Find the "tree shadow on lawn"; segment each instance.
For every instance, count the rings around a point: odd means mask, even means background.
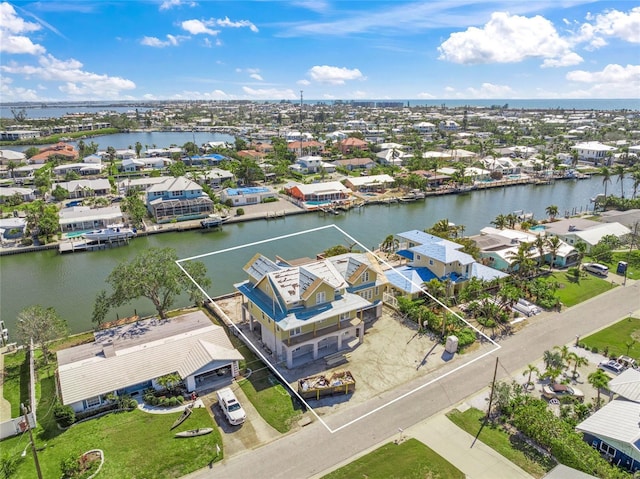
[[[40,399],[37,408],[37,420],[39,425],[42,429],[38,433],[39,440],[50,440],[62,434],[64,430],[59,428],[54,415],[54,410],[57,399],[55,380],[54,374],[49,371],[49,375],[40,379]],[[45,371],[39,371],[41,374]]]

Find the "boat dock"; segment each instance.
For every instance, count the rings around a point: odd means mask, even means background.
[[[66,241],[59,243],[58,250],[60,254],[84,251],[92,251],[104,249],[112,247],[125,245],[129,243],[129,237],[122,237],[114,238],[107,241],[88,240],[84,239]]]

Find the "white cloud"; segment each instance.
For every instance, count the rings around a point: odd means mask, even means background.
[[[150,37],[144,36],[140,43],[143,45],[159,48],[163,48],[169,46],[177,46],[180,42],[189,37],[179,36],[175,36],[170,34],[166,34],[167,40],[163,41],[155,37]]]
[[[365,78],[362,74],[359,69],[350,69],[343,67],[339,67],[324,65],[320,66],[315,66],[310,69],[308,73],[313,80],[323,83],[326,83],[336,85],[341,85],[350,80],[364,80]]]
[[[497,85],[490,83],[486,82],[481,85],[480,89],[471,87],[465,90],[468,95],[468,98],[511,98],[514,96],[514,92],[511,87],[504,85]]]
[[[12,101],[35,101],[39,99],[38,95],[34,90],[21,87],[12,87],[13,79],[4,76],[0,78],[0,96],[5,99],[9,99]]]
[[[297,99],[296,94],[290,89],[282,89],[282,90],[273,88],[267,89],[255,89],[245,86],[241,89],[243,89],[244,93],[252,99],[276,100],[283,99]]]
[[[211,20],[207,21],[203,21],[195,19],[192,19],[181,22],[181,27],[185,30],[194,35],[201,34],[216,35],[220,32],[217,30],[213,30],[209,27],[213,25],[213,23]]]
[[[446,86],[444,89],[445,92],[450,93],[455,92],[456,90],[455,88],[450,86]]]
[[[121,91],[134,89],[136,85],[133,81],[119,77],[98,74],[82,70],[83,64],[75,59],[59,60],[50,54],[39,57],[39,65],[20,65],[14,62],[0,66],[0,71],[10,74],[33,77],[52,82],[61,82],[59,90],[75,98],[83,98],[90,99],[101,98],[110,99],[119,98]]]
[[[566,76],[567,80],[572,81],[586,83],[605,83],[616,84],[623,83],[636,84],[640,92],[640,65],[627,65],[626,67],[616,64],[608,64],[602,71],[590,72],[582,70],[569,71]]]
[[[603,14],[596,15],[594,29],[595,33],[619,38],[632,43],[640,43],[640,7],[635,7],[626,13],[615,10],[608,11]]]
[[[437,98],[433,95],[426,92],[422,92],[417,95],[417,98],[422,99],[434,99]]]
[[[557,67],[563,67],[576,65],[582,63],[583,61],[582,57],[574,52],[568,52],[568,53],[558,58],[548,58],[544,60],[541,66],[542,68]]]
[[[167,10],[171,9],[175,7],[179,7],[183,5],[187,5],[191,7],[197,6],[196,2],[190,1],[192,2],[185,2],[182,0],[164,0],[160,6],[159,9],[160,11]]]
[[[42,46],[38,44],[34,44],[31,39],[22,34],[34,32],[40,30],[41,26],[37,23],[27,22],[17,15],[14,8],[11,4],[5,2],[0,4],[0,53],[11,54],[21,54],[40,55],[45,53],[46,49]]]
[[[302,79],[295,82],[299,85],[306,86],[311,84],[310,80]]]
[[[494,12],[483,28],[469,27],[466,31],[453,33],[439,47],[440,54],[439,59],[445,60],[456,63],[468,64],[507,63],[519,62],[529,58],[539,58],[557,60],[560,66],[563,58],[574,62],[578,60],[579,56],[571,51],[571,44],[565,39],[560,37],[555,28],[550,21],[540,16],[528,17],[514,15],[504,12]]]
[[[227,16],[223,19],[219,19],[216,21],[216,25],[223,27],[235,28],[239,28],[248,27],[251,31],[256,33],[260,30],[251,22],[247,20],[241,20],[233,22]]]
[[[252,73],[251,75],[250,73],[250,78],[254,79],[258,81],[263,81],[263,79],[261,75],[257,73]]]
[[[329,9],[329,5],[326,1],[322,0],[299,0],[292,2],[293,5],[302,8],[310,10],[316,12],[321,13],[325,12]]]

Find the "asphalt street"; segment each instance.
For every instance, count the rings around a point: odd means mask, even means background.
[[[545,350],[575,341],[577,335],[581,337],[623,318],[640,309],[640,282],[630,282],[573,307],[537,320],[516,334],[500,342],[501,349],[465,367],[382,408],[386,404],[404,394],[414,390],[432,379],[429,375],[407,384],[396,390],[374,398],[365,403],[324,418],[332,429],[350,423],[332,434],[318,421],[267,445],[237,455],[186,476],[191,479],[210,478],[241,479],[270,478],[304,479],[319,475],[377,445],[397,438],[399,429],[406,429],[452,407],[485,387],[491,382],[496,355],[499,359],[498,378],[509,377],[527,364],[540,358]],[[439,374],[447,370],[446,366]]]

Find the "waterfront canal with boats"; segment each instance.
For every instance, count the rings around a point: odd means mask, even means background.
[[[273,258],[278,255],[284,258],[310,257],[338,243],[350,247],[357,241],[366,248],[376,248],[388,235],[412,229],[426,229],[444,217],[456,225],[464,225],[464,235],[475,235],[498,215],[521,210],[532,213],[536,219],[545,219],[548,205],[556,205],[560,213],[574,215],[592,210],[591,198],[604,191],[601,177],[588,179],[556,181],[547,185],[524,185],[490,189],[455,195],[445,195],[405,204],[371,205],[337,215],[323,215],[317,212],[292,216],[226,224],[218,229],[164,233],[134,238],[125,246],[97,251],[63,255],[51,250],[0,257],[0,315],[10,331],[15,331],[16,314],[26,307],[35,304],[53,308],[68,322],[70,330],[75,333],[90,329],[94,300],[99,291],[107,287],[105,279],[118,263],[150,247],[171,247],[176,249],[180,259],[214,252],[218,253],[200,258],[205,264],[213,284],[208,292],[211,297],[233,292],[233,284],[246,279],[243,267],[257,251]],[[111,313],[109,319],[137,314],[142,315],[154,314],[150,301],[141,300]],[[607,193],[620,195],[620,186],[613,177]],[[186,306],[187,296],[179,298],[174,307]],[[627,194],[632,191],[630,179],[625,179],[624,187]],[[349,236],[334,228],[317,229],[335,224]],[[281,236],[289,237],[271,242],[267,240]],[[253,244],[243,249],[237,246]]]

